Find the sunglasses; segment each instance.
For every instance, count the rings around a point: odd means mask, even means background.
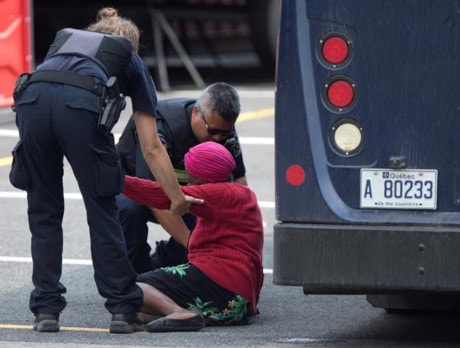
[[[210,127],[206,120],[205,116],[202,110],[200,102],[198,101],[196,104],[200,115],[203,120],[206,127],[207,131],[209,135],[217,135],[219,134],[225,137],[227,137],[233,134],[234,132],[234,130],[233,129],[229,130],[223,130],[216,128],[214,128]]]

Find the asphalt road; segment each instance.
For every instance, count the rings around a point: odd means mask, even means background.
[[[450,347],[460,346],[459,316],[452,314],[393,315],[369,305],[364,296],[304,295],[299,287],[274,286],[272,282],[273,260],[273,226],[276,222],[275,212],[274,157],[274,88],[272,83],[265,81],[261,83],[234,83],[241,95],[242,113],[237,125],[242,144],[249,184],[257,194],[262,210],[265,227],[264,266],[265,280],[259,305],[260,314],[248,326],[234,327],[208,327],[198,332],[153,334],[144,332],[130,335],[113,335],[108,333],[110,318],[94,285],[90,256],[89,241],[84,208],[70,167],[65,164],[65,176],[66,208],[64,219],[64,262],[62,282],[66,285],[68,305],[61,316],[61,333],[37,333],[32,330],[33,316],[28,307],[28,297],[32,288],[31,279],[30,236],[27,223],[25,194],[11,187],[8,178],[11,151],[18,137],[11,113],[0,112],[0,313],[0,347],[111,347],[118,346],[141,347],[199,347],[208,346],[231,347],[285,347],[292,346],[315,347],[390,347]],[[175,96],[197,97],[200,92],[192,87],[188,90],[183,89],[170,93],[160,93],[160,99]],[[166,234],[157,226],[152,224],[150,238],[152,243],[159,238],[166,238]],[[114,131],[119,134],[130,113],[126,111]]]

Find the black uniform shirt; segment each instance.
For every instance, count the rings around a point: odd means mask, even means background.
[[[121,79],[120,89],[123,94],[131,97],[133,112],[138,111],[146,112],[154,116],[157,103],[156,90],[152,78],[148,69],[137,53],[133,52],[131,56],[131,60],[124,75]],[[104,71],[96,63],[89,59],[73,55],[58,55],[45,60],[42,64],[37,67],[37,70],[57,70],[66,71],[93,76],[105,83],[108,79]]]

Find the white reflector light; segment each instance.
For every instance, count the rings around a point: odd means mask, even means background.
[[[348,154],[352,153],[359,149],[362,143],[363,138],[362,134],[362,130],[356,124],[350,123],[342,123],[333,130],[333,139],[338,151],[343,153]]]

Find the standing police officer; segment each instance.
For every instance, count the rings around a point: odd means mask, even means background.
[[[225,145],[232,154],[237,164],[236,168],[232,174],[234,182],[247,185],[245,174],[245,167],[236,131],[234,126],[240,111],[239,97],[237,91],[229,84],[222,82],[218,82],[208,86],[202,93],[199,99],[176,98],[159,101],[156,112],[157,126],[160,139],[170,158],[179,183],[183,185],[187,184],[184,165],[184,156],[191,147],[206,141],[214,141]],[[181,218],[157,209],[153,209],[137,204],[122,194],[117,197],[117,203],[120,215],[120,221],[123,228],[130,261],[137,272],[142,273],[157,268],[176,265],[186,262],[186,248],[190,232],[195,227],[195,217],[188,213]],[[137,138],[135,124],[131,118],[123,132],[117,147],[127,174],[148,179],[155,180],[148,168],[140,153]],[[150,257],[151,248],[147,241],[148,237],[148,221],[158,223],[173,237],[166,241],[157,241],[155,253]]]
[[[149,167],[171,199],[171,212],[181,215],[189,210],[190,204],[202,201],[183,196],[175,178],[170,161],[164,148],[158,139],[154,115],[157,101],[155,88],[149,71],[137,53],[139,42],[139,30],[131,20],[119,16],[114,8],[104,8],[99,11],[96,22],[85,30],[65,29],[58,32],[45,60],[33,74],[21,76],[15,91],[15,106],[20,139],[13,152],[14,160],[9,178],[15,187],[27,190],[29,227],[32,235],[33,283],[35,287],[30,296],[30,309],[35,315],[34,330],[44,332],[59,331],[59,313],[67,306],[63,294],[67,291],[61,282],[63,241],[62,221],[64,210],[63,181],[63,160],[65,155],[72,168],[84,200],[89,228],[95,281],[100,295],[106,299],[105,306],[112,315],[110,333],[128,333],[144,330],[138,313],[142,304],[142,292],[135,283],[136,275],[127,257],[122,230],[118,218],[115,196],[121,192],[124,181],[120,160],[115,148],[113,136],[110,132],[124,106],[123,94],[131,96],[135,121],[143,154]]]

